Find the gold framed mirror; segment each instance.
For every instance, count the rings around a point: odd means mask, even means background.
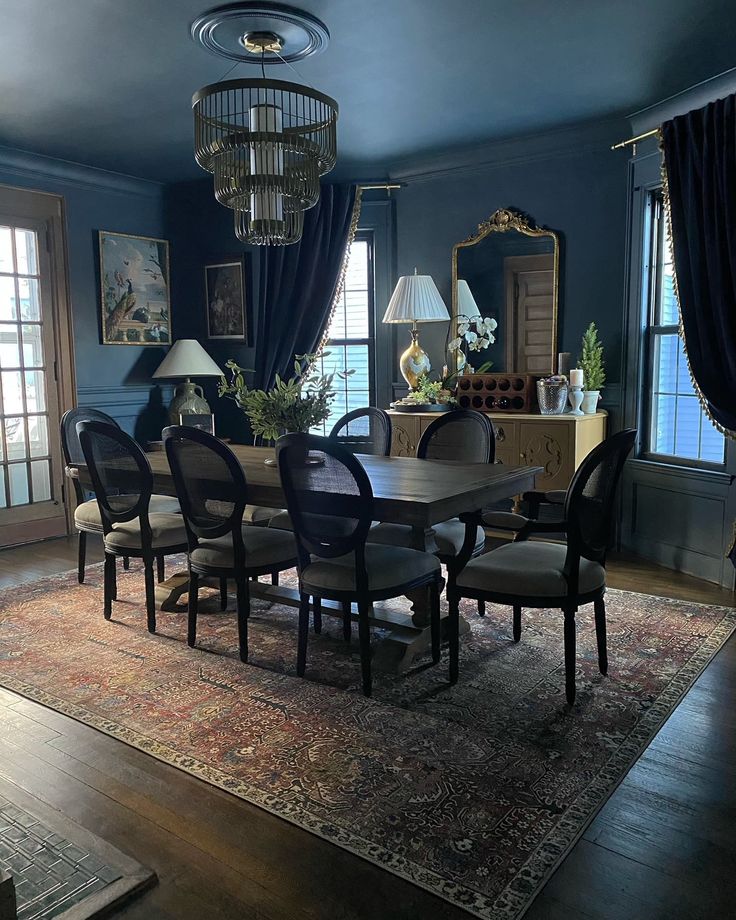
[[[495,339],[485,350],[467,352],[468,364],[474,368],[490,362],[489,372],[548,375],[556,371],[558,339],[557,333],[560,262],[560,238],[555,231],[535,225],[532,219],[521,212],[510,209],[498,209],[487,221],[481,222],[473,235],[455,245],[452,251],[452,312],[451,339],[458,335],[458,315],[490,317],[498,323],[491,337]]]

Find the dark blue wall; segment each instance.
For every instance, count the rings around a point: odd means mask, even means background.
[[[198,340],[223,370],[227,360],[233,357],[242,367],[253,368],[255,359],[254,339],[257,319],[256,296],[258,289],[258,261],[252,248],[240,242],[234,234],[232,211],[218,204],[214,199],[211,180],[206,177],[200,180],[173,185],[167,188],[165,196],[165,221],[172,248],[172,295],[174,303],[179,305],[174,328],[175,338],[193,338]],[[212,341],[207,339],[206,303],[204,266],[213,261],[245,257],[245,290],[248,326],[248,344],[234,340]],[[218,398],[216,380],[198,380],[215,415],[217,433],[241,442],[249,439],[249,429],[244,415],[231,400]]]
[[[0,184],[63,195],[66,229],[68,276],[75,344],[76,379],[79,405],[94,405],[113,416],[130,432],[137,431],[141,436],[154,438],[157,426],[160,438],[161,403],[169,394],[152,385],[151,375],[162,359],[166,349],[157,347],[105,346],[100,344],[100,299],[97,234],[100,229],[164,238],[163,187],[156,184],[20,152],[0,149]],[[175,328],[177,319],[177,302],[172,301]]]
[[[454,244],[475,233],[478,224],[500,207],[511,207],[527,212],[539,224],[558,231],[563,238],[560,304],[559,350],[578,354],[583,331],[591,320],[596,320],[605,349],[608,383],[604,394],[605,404],[617,409],[620,397],[622,335],[623,331],[627,190],[627,158],[610,151],[606,144],[574,146],[547,158],[538,154],[526,162],[520,154],[499,164],[465,165],[456,173],[445,168],[435,176],[431,172],[409,178],[406,186],[396,194],[398,274],[403,275],[418,270],[432,275],[449,308],[451,301],[451,253]],[[436,370],[444,363],[445,324],[428,324],[422,328],[420,338]],[[405,335],[398,336],[397,357],[405,347]]]

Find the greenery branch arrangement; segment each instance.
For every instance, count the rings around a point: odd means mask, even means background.
[[[591,322],[584,334],[582,340],[582,351],[578,361],[579,367],[583,369],[585,391],[598,391],[602,389],[606,381],[603,356],[603,346],[598,337],[598,333],[595,323]]]
[[[244,376],[254,371],[240,367],[232,358],[226,362],[229,380],[225,376],[221,379],[218,389],[219,396],[233,399],[249,419],[253,434],[273,442],[283,434],[293,432],[307,433],[311,428],[322,423],[329,417],[331,404],[335,396],[333,382],[335,375],[343,379],[352,374],[354,370],[348,370],[325,374],[316,371],[315,366],[318,357],[327,358],[330,352],[323,352],[320,356],[313,354],[295,355],[293,376],[286,381],[277,374],[274,387],[268,391],[249,387]]]
[[[452,389],[451,378],[445,375],[440,379],[432,381],[427,373],[419,377],[415,388],[401,402],[405,404],[412,403],[418,405],[438,404],[451,406],[456,405]]]

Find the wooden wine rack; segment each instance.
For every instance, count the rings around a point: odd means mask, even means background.
[[[536,376],[525,374],[486,373],[482,374],[463,375],[458,378],[456,396],[459,407],[473,409],[485,412],[531,413],[537,411],[536,388]]]

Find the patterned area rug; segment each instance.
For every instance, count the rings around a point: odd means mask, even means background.
[[[422,666],[401,677],[376,675],[372,700],[362,697],[357,641],[349,647],[342,641],[340,621],[326,618],[322,636],[310,635],[307,680],[295,677],[295,611],[254,604],[248,666],[237,661],[234,614],[200,616],[199,649],[187,648],[185,615],[158,613],[159,635],[146,633],[142,573],[121,574],[113,622],[102,620],[101,569],[93,567],[82,587],[71,573],[0,594],[0,684],[88,724],[272,812],[415,883],[483,918],[518,918],[736,624],[736,611],[616,591],[608,592],[610,676],[598,674],[592,613],[579,614],[577,703],[571,711],[564,705],[561,616],[556,611],[526,611],[521,644],[512,643],[510,610],[491,606],[482,620],[469,602],[463,610],[473,629],[462,641],[460,682],[452,689],[447,682],[447,653],[438,667]]]

